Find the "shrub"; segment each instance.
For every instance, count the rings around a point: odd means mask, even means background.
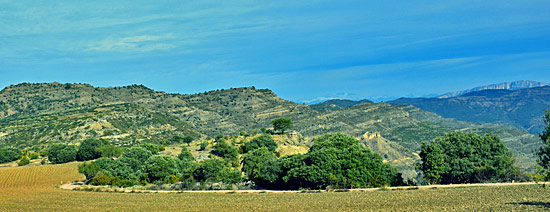
[[[193,155],[185,148],[182,148],[181,152],[178,156],[178,158],[182,161],[195,161],[195,159]]]
[[[39,154],[35,152],[32,152],[29,157],[30,157],[30,160],[38,159],[39,158]]]
[[[93,163],[93,162],[89,164],[85,162],[78,166],[78,172],[85,175],[86,177],[86,182],[89,182],[97,175],[101,168],[100,167],[97,163]]]
[[[110,185],[114,179],[114,177],[112,177],[103,173],[100,172],[91,180],[90,184],[93,185],[97,186],[102,185]]]
[[[207,142],[209,141],[204,141],[200,143],[200,149],[198,150],[202,151],[206,149],[209,143]]]
[[[262,147],[266,147],[270,152],[274,152],[278,147],[278,145],[272,137],[273,136],[266,134],[264,134],[260,136],[255,138],[250,141],[245,143],[242,149],[243,149],[243,153],[246,153],[256,149],[258,149]]]
[[[30,161],[27,157],[23,157],[18,163],[18,166],[22,166],[27,165],[31,162]]]
[[[216,142],[216,143],[213,147],[212,153],[218,156],[229,159],[233,160],[237,158],[238,154],[238,149],[235,147],[228,144],[225,140],[226,139],[220,139],[220,140]]]

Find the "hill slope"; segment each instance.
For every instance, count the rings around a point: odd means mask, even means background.
[[[352,100],[340,99],[333,99],[327,101],[311,105],[310,104],[311,108],[320,111],[332,111],[350,107],[361,104],[365,104],[372,103],[372,101],[366,99],[357,101]]]

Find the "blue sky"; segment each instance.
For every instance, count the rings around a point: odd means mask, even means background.
[[[23,82],[81,82],[99,86],[116,86],[132,84],[143,84],[153,89],[174,93],[193,93],[223,88],[250,86],[273,89],[282,98],[299,102],[338,98],[383,100],[403,96],[426,96],[506,81],[527,80],[550,82],[550,3],[545,1],[377,1],[301,1],[92,1],[85,3],[70,1],[0,1],[0,87]]]

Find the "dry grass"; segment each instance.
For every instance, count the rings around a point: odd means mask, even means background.
[[[510,186],[498,187],[473,187],[436,189],[402,190],[376,191],[372,192],[335,192],[313,193],[174,193],[170,194],[156,193],[125,193],[103,192],[71,191],[56,188],[59,184],[82,179],[76,170],[78,162],[69,164],[28,167],[0,168],[0,211],[134,211],[152,211],[166,210],[173,211],[381,211],[441,211],[445,210],[458,211],[544,211],[550,210],[550,189],[535,185]]]

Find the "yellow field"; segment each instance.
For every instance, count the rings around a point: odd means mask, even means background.
[[[487,211],[491,210],[512,211],[550,211],[550,189],[535,185],[492,187],[479,187],[385,191],[360,192],[324,193],[240,193],[235,194],[221,193],[177,193],[167,194],[145,193],[105,193],[63,190],[55,187],[61,184],[84,178],[76,172],[78,162],[69,164],[5,168],[0,168],[0,211],[139,211],[150,210],[157,211],[161,210],[176,211],[374,211],[378,210],[401,211],[440,211],[444,210],[461,211]]]

